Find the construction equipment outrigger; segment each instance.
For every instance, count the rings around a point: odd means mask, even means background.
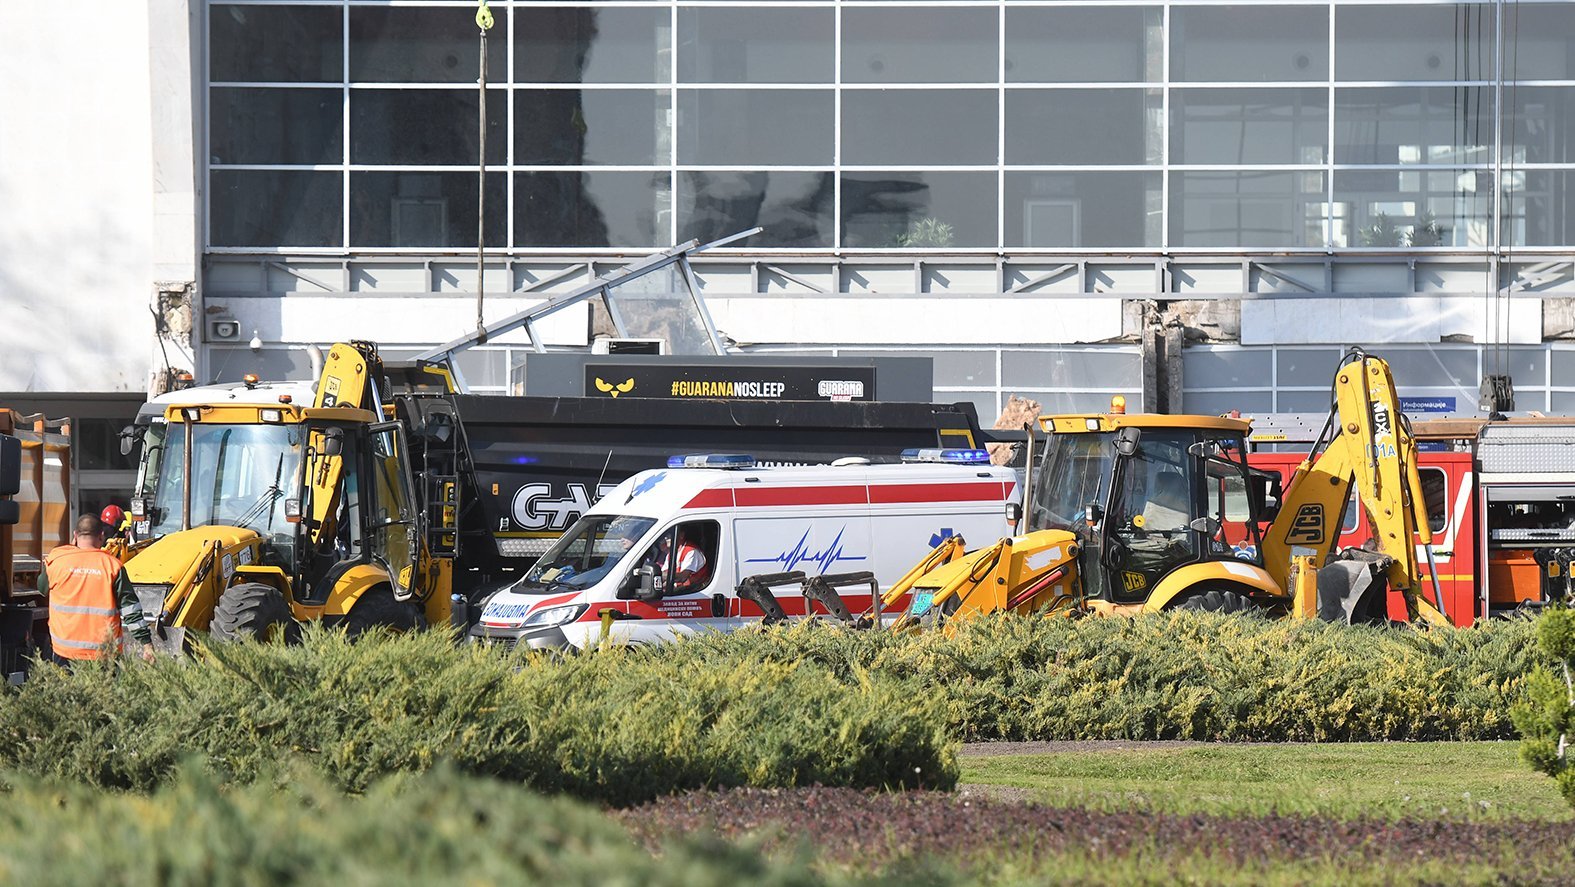
[[[1232,612],[1257,609],[1283,615],[1361,622],[1383,619],[1386,588],[1403,593],[1411,618],[1442,624],[1445,618],[1425,596],[1414,538],[1431,554],[1428,522],[1416,519],[1423,502],[1414,443],[1386,362],[1353,348],[1337,367],[1326,429],[1282,492],[1279,476],[1248,467],[1245,439],[1251,423],[1235,418],[1178,415],[1078,414],[1039,417],[1039,427],[1051,437],[1027,489],[1026,532],[967,553],[962,538],[946,540],[883,597],[887,610],[909,599],[895,626],[937,626],[994,612],[1133,614],[1178,609]],[[1370,546],[1335,552],[1341,517],[1354,491],[1376,530]]]

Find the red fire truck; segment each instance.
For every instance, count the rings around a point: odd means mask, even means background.
[[[1456,625],[1467,626],[1477,620],[1560,601],[1575,602],[1569,571],[1575,559],[1575,417],[1517,417],[1505,420],[1443,419],[1413,421],[1413,430],[1422,450],[1419,463],[1428,519],[1433,535],[1432,555],[1445,612]],[[1323,415],[1278,414],[1254,418],[1250,441],[1257,449],[1248,459],[1255,467],[1277,471],[1287,480],[1322,427]],[[1346,509],[1340,546],[1359,546],[1371,536],[1366,514],[1352,502]],[[1390,617],[1403,620],[1406,607],[1398,594],[1390,593]]]

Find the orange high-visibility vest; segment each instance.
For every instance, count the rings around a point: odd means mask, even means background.
[[[45,559],[48,583],[50,633],[55,654],[68,659],[97,659],[106,641],[120,642],[122,634],[120,614],[114,594],[114,584],[123,566],[118,560],[101,550],[81,549],[71,544],[54,548]]]

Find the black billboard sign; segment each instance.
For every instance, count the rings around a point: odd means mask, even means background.
[[[694,365],[655,363],[589,364],[585,364],[584,393],[587,397],[744,400],[753,401],[872,401],[876,398],[874,366],[823,367],[796,365],[769,366],[755,365]]]

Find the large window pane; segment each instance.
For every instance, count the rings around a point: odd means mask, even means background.
[[[669,174],[665,172],[594,172],[515,173],[514,195],[515,245],[520,246],[553,247],[651,247],[670,244],[671,190]]]
[[[834,246],[834,181],[832,172],[703,172],[691,171],[678,173],[678,241],[697,239],[705,243],[758,225],[764,229],[762,233],[734,245],[757,248],[817,248]]]
[[[721,83],[830,83],[835,75],[835,10],[828,8],[736,8],[700,7],[679,9],[678,79],[682,82]]]
[[[342,245],[342,175],[335,172],[236,170],[215,170],[210,173],[210,222],[212,242],[214,246],[303,247],[330,247]]]
[[[1511,116],[1505,123],[1505,163],[1575,163],[1575,87],[1538,87],[1510,84],[1504,87],[1503,95]],[[1570,11],[1575,17],[1575,6]]]
[[[1434,164],[1491,163],[1494,134],[1491,87],[1389,87],[1385,88],[1347,88],[1335,90],[1335,162],[1369,164]]]
[[[1153,82],[1161,80],[1162,34],[1160,10],[1156,7],[1067,7],[1027,8],[1009,7],[1006,12],[1006,77],[1009,82]]]
[[[1185,164],[1320,164],[1327,160],[1328,97],[1326,88],[1204,88],[1174,89],[1171,93],[1171,162]]]
[[[957,248],[994,246],[996,238],[996,175],[988,172],[861,172],[842,175],[842,246],[850,248]]]
[[[1503,204],[1505,243],[1515,246],[1575,246],[1575,170],[1519,170],[1506,174]]]
[[[997,162],[997,94],[996,90],[848,90],[843,93],[843,162],[852,165],[950,165],[993,164]]]
[[[213,5],[210,11],[210,77],[217,82],[243,81],[338,82],[342,80],[342,9],[330,7],[284,7],[226,5]]]
[[[1013,89],[1006,92],[1006,163],[1025,165],[1068,164],[1086,165],[1159,163],[1161,152],[1161,94],[1156,90],[1113,88],[1109,89]]]
[[[1160,245],[1161,195],[1159,172],[1007,172],[1005,176],[1005,234],[1007,247],[1036,248],[1125,247],[1156,247]]]
[[[1241,4],[1225,6],[1177,7],[1171,11],[1171,78],[1186,81],[1277,81],[1326,80],[1328,67],[1328,14],[1326,6],[1275,6],[1259,4]]]
[[[665,83],[670,81],[671,14],[667,8],[602,8],[518,6],[515,10],[515,79],[521,83]]]
[[[1494,7],[1489,3],[1468,4],[1359,6],[1344,4],[1336,6],[1336,80],[1427,80],[1431,81],[1486,80],[1494,76]]]
[[[1327,409],[1329,402],[1328,389],[1332,380],[1332,375],[1341,357],[1340,349],[1328,349],[1280,348],[1276,350],[1275,382],[1282,387],[1317,386],[1323,399],[1321,409]],[[1263,377],[1265,384],[1270,377],[1267,373]]]
[[[669,111],[671,104],[670,90],[557,89],[553,90],[516,90],[515,162],[520,165],[666,165],[670,159]]]
[[[783,90],[711,89],[703,90],[680,90],[678,123],[680,164],[745,166],[790,165],[801,166],[829,165],[833,164],[835,103],[831,90]]]
[[[1478,362],[1479,345],[1441,343],[1420,348],[1385,348],[1383,354],[1390,367],[1393,377],[1409,388],[1421,387],[1421,383],[1446,390],[1450,387],[1476,389],[1480,381]]]
[[[1139,388],[1143,385],[1140,355],[1129,351],[1111,349],[1091,350],[1054,349],[1046,351],[1006,350],[1001,351],[1002,386],[1017,391],[1039,388],[1065,389],[1112,388]],[[1104,403],[1108,408],[1108,396]]]
[[[1241,348],[1225,349],[1188,347],[1183,349],[1183,376],[1185,386],[1190,389],[1228,388],[1233,389],[1269,386],[1273,378],[1270,364],[1272,356],[1270,349]]]
[[[998,80],[998,12],[993,8],[889,7],[879,8],[850,7],[843,10],[842,35],[842,75],[845,83],[889,82],[994,82]]]
[[[1488,238],[1488,220],[1492,199],[1491,172],[1417,169],[1413,170],[1344,170],[1335,172],[1334,194],[1338,217],[1334,235],[1335,246],[1388,247],[1484,246]]]
[[[336,89],[228,88],[210,88],[210,161],[215,164],[337,164],[342,162],[342,92]]]
[[[351,7],[349,11],[350,39],[350,80],[368,82],[477,82],[480,42],[474,9],[462,7]],[[507,11],[498,8],[488,42],[488,80],[502,82],[507,75]]]
[[[1322,246],[1325,210],[1324,175],[1320,172],[1266,171],[1244,172],[1173,172],[1171,178],[1170,219],[1170,245],[1181,247],[1311,247]]]
[[[478,106],[476,90],[354,89],[350,98],[351,126],[350,162],[366,164],[475,165],[478,161]],[[487,146],[488,164],[503,164],[507,155],[507,118],[506,93],[500,89],[488,90],[488,127]]]
[[[473,247],[477,239],[477,174],[470,172],[353,172],[350,183],[350,245],[358,247],[417,247],[432,248]],[[507,189],[505,173],[487,173],[486,229],[488,246],[501,247],[507,243]]]
[[[997,387],[996,354],[992,351],[940,351],[913,352],[917,356],[930,356],[932,360],[933,384],[939,387]],[[848,356],[848,352],[842,352],[843,356]]]
[[[1575,8],[1568,3],[1528,3],[1514,2],[1504,5],[1505,53],[1503,68],[1506,80],[1552,80],[1575,79]]]

